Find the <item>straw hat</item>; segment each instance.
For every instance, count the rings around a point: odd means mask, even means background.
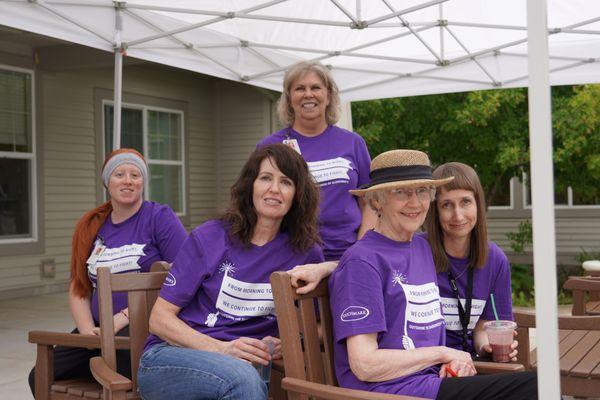
[[[385,152],[379,155],[372,160],[370,170],[370,182],[355,190],[349,190],[352,194],[360,197],[364,196],[367,192],[384,189],[388,190],[405,187],[428,186],[441,186],[453,180],[454,176],[436,180],[432,177],[430,161],[426,153],[415,150],[398,149]]]

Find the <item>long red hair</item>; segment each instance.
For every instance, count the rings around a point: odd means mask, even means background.
[[[77,223],[74,232],[72,242],[71,267],[71,289],[74,294],[83,298],[90,296],[93,288],[87,274],[87,266],[86,262],[89,256],[98,233],[105,220],[111,213],[113,209],[111,201],[109,200],[90,211],[86,212]],[[128,152],[136,154],[143,160],[143,156],[134,149],[121,148],[112,152],[105,159],[102,169],[103,170],[109,160],[115,155],[121,153]]]

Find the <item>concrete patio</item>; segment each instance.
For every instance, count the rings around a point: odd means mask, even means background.
[[[34,297],[0,301],[0,370],[0,399],[7,400],[16,400],[33,399],[27,381],[28,374],[35,362],[36,352],[35,346],[27,341],[28,330],[48,330],[69,332],[75,327],[70,314],[66,292]]]
[[[69,332],[75,327],[70,314],[67,293],[57,293],[26,298],[0,301],[0,400],[28,400],[33,399],[27,383],[27,377],[35,362],[36,353],[35,346],[27,342],[28,330],[45,330]],[[559,306],[559,314],[570,314],[570,306]]]

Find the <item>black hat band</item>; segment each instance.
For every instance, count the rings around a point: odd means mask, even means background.
[[[375,170],[370,173],[370,183],[363,185],[361,185],[359,189],[366,189],[376,185],[392,182],[412,180],[433,180],[430,166],[422,165],[413,165],[409,166],[402,166],[383,168]]]

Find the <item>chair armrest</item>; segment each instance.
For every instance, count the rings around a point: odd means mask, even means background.
[[[600,316],[564,316],[558,318],[558,328],[565,330],[600,330]]]
[[[285,377],[282,381],[282,386],[286,391],[313,396],[323,399],[332,400],[416,400],[421,398],[415,397],[396,395],[343,388],[316,383],[289,377]]]
[[[478,374],[489,374],[509,372],[516,372],[525,371],[525,367],[521,364],[515,363],[502,363],[487,361],[473,361]]]
[[[160,272],[169,271],[171,267],[171,264],[165,261],[157,261],[152,264],[150,268],[150,272]]]
[[[558,318],[558,328],[566,330],[600,330],[600,316],[563,316]],[[535,328],[535,312],[514,311],[514,318],[519,328]]]
[[[43,331],[29,331],[29,342],[41,345],[54,345],[68,347],[97,348],[100,348],[100,336],[74,333]],[[115,345],[117,349],[129,349],[130,345],[129,337],[119,337],[118,335],[115,339]]]
[[[132,389],[132,381],[129,379],[117,373],[108,366],[102,357],[98,356],[90,359],[90,369],[96,381],[106,389],[113,391],[126,391]]]
[[[513,314],[515,322],[516,322],[518,327],[527,328],[535,328],[536,324],[535,319],[535,312],[531,311],[519,311],[513,310]]]
[[[588,277],[570,277],[563,285],[564,289],[572,290],[593,291],[600,291],[600,279],[596,278],[596,279]]]

